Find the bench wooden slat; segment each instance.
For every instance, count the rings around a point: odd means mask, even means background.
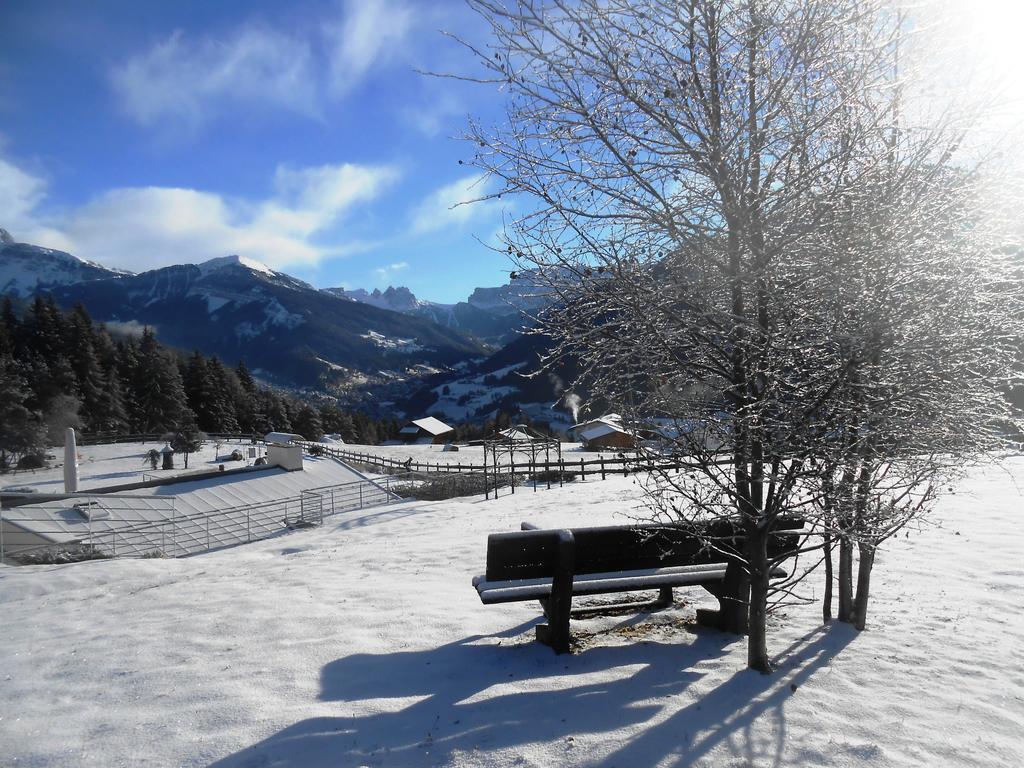
[[[639,570],[631,572],[614,572],[574,576],[572,591],[573,595],[582,595],[657,589],[667,586],[684,586],[719,581],[724,578],[727,566],[722,563],[708,565]],[[551,595],[552,579],[509,580],[494,582],[483,580],[476,581],[475,585],[483,603],[487,604],[542,599]]]
[[[573,573],[584,574],[714,563],[726,560],[729,554],[742,551],[742,538],[734,526],[723,521],[705,526],[700,537],[686,527],[654,524],[574,528],[576,560]],[[492,534],[488,537],[486,578],[492,581],[550,576],[556,561],[556,539],[553,531],[532,530]],[[787,540],[795,537],[784,531],[773,535],[775,540],[773,549],[784,550],[792,546]],[[708,536],[714,543],[713,547],[705,545]]]

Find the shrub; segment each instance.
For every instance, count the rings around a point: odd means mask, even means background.
[[[110,559],[109,555],[103,553],[89,545],[71,545],[67,546],[58,546],[12,556],[12,560],[23,565],[45,565],[74,563],[102,559]]]
[[[21,457],[17,463],[17,469],[21,470],[28,469],[39,469],[46,466],[46,462],[45,455],[41,453],[29,453]]]
[[[552,469],[535,473],[532,477],[533,481],[539,483],[545,483],[549,482],[554,483],[561,481],[568,482],[575,480],[578,473],[573,471]]]
[[[452,498],[482,494],[488,489],[492,490],[496,487],[506,487],[512,484],[515,477],[509,473],[496,476],[488,475],[485,482],[483,473],[433,473],[428,475],[419,475],[409,481],[392,487],[393,491],[400,496],[420,500],[444,500]]]

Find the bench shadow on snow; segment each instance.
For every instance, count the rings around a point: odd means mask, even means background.
[[[730,753],[761,765],[766,760],[780,766],[787,733],[783,705],[799,686],[825,665],[856,636],[845,627],[835,626],[807,634],[776,657],[781,669],[770,677],[740,669],[727,681],[650,728],[642,726],[707,672],[691,669],[704,660],[726,656],[737,637],[699,628],[692,643],[639,642],[630,645],[593,647],[576,656],[556,656],[539,644],[495,645],[493,637],[475,636],[434,649],[377,655],[357,654],[331,662],[321,670],[321,700],[345,712],[344,702],[407,698],[418,700],[399,710],[356,716],[318,717],[301,721],[260,742],[212,764],[218,768],[249,766],[439,765],[455,758],[537,743],[564,743],[566,763],[594,763],[595,756],[573,755],[576,744],[585,745],[589,736],[633,726],[642,729],[599,763],[610,766],[651,765],[661,761],[687,766],[723,743]],[[617,679],[584,683],[575,679],[622,667],[636,667]],[[530,689],[494,695],[488,689],[508,682]],[[498,636],[511,639],[527,631],[534,622],[527,622]],[[760,727],[756,736],[751,727],[761,716],[773,719],[773,728]]]

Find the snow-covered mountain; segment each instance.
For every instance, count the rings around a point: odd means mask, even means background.
[[[424,318],[469,335],[492,347],[499,347],[512,341],[519,336],[528,320],[526,314],[542,309],[546,301],[531,281],[527,272],[526,279],[520,278],[503,286],[475,289],[467,300],[453,304],[440,304],[419,299],[406,287],[389,287],[383,291],[375,288],[371,293],[364,289],[327,288],[322,290],[334,296],[405,314]]]
[[[380,308],[407,314],[415,314],[425,308],[434,307],[448,307],[452,305],[443,305],[420,300],[406,287],[389,287],[383,291],[375,289],[371,292],[361,288],[349,290],[341,287],[322,289],[327,293],[342,298],[348,299]]]
[[[16,242],[6,229],[0,229],[0,294],[25,297],[60,286],[96,280],[121,277],[129,273],[108,269],[97,264],[80,259],[68,253],[29,244]]]
[[[480,355],[483,347],[461,334],[423,319],[349,301],[341,301],[297,279],[248,259],[232,255],[198,264],[175,265],[115,279],[96,280],[55,287],[49,292],[64,307],[81,302],[95,319],[117,327],[153,326],[161,342],[187,350],[195,348],[233,363],[241,358],[264,379],[287,385],[347,391],[414,381]]]
[[[467,301],[446,305],[420,300],[405,286],[382,290],[316,289],[308,283],[237,254],[194,264],[181,264],[134,274],[108,269],[63,252],[15,242],[7,232],[0,229],[0,293],[24,298],[45,292],[66,308],[81,302],[95,319],[130,332],[146,325],[154,328],[163,344],[219,356],[230,364],[242,359],[264,379],[284,385],[323,388],[347,393],[372,410],[373,401],[404,401],[419,388],[412,407],[438,405],[446,414],[473,416],[524,397],[538,403],[557,397],[554,381],[528,383],[518,374],[536,362],[535,341],[519,337],[528,318],[522,313],[542,307],[526,280],[474,291]],[[451,391],[463,389],[454,380],[461,378],[474,390],[496,385],[502,389],[486,395],[487,403],[445,394],[433,382],[453,380]],[[485,359],[488,351],[503,347],[490,361]],[[497,402],[492,395],[503,395],[508,402]]]

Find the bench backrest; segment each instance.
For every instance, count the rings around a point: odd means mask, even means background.
[[[571,528],[575,541],[575,574],[610,572],[727,562],[729,552],[742,552],[743,537],[734,525],[725,520],[704,526],[699,533],[692,527],[648,524],[641,525]],[[558,530],[529,530],[492,534],[488,538],[486,579],[490,581],[552,577],[555,568]],[[803,527],[803,520],[787,519],[770,538],[769,557],[778,557],[796,548],[798,535],[792,532]],[[709,539],[713,540],[713,546],[708,546]]]

